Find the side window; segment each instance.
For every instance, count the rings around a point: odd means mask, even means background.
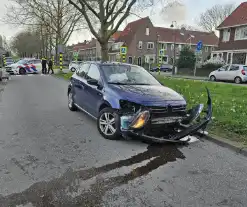
[[[235,71],[239,70],[239,66],[233,65],[230,67],[230,71]]]
[[[89,69],[88,73],[86,77],[86,79],[91,79],[98,80],[99,82],[100,78],[100,73],[98,68],[95,64],[91,64],[90,68]]]
[[[87,64],[82,64],[80,68],[77,70],[76,74],[81,77],[84,77],[87,72],[90,65],[90,64],[85,63]]]
[[[226,71],[228,69],[229,65],[226,65],[222,67],[221,66],[220,71]]]

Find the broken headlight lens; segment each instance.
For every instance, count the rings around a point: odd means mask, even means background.
[[[120,100],[120,106],[123,111],[127,112],[131,112],[136,113],[141,107],[140,105],[133,102],[128,101],[124,100]]]
[[[142,128],[147,122],[149,120],[150,116],[150,115],[149,111],[142,111],[144,112],[140,112],[132,122],[130,126],[131,128],[138,129]]]

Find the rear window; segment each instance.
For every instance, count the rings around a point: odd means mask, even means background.
[[[246,72],[247,70],[247,66],[243,66],[243,68]]]

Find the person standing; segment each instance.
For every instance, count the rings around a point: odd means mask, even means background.
[[[50,69],[52,73],[50,74],[54,74],[53,67],[53,61],[51,57],[48,63],[48,75],[50,73]]]
[[[47,73],[47,61],[45,57],[43,57],[42,60],[42,73],[45,74]]]

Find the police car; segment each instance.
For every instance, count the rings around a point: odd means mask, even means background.
[[[41,60],[39,59],[35,59],[25,58],[20,60],[16,63],[9,65],[5,67],[6,71],[7,72],[12,75],[22,75],[36,73],[41,73],[42,69]]]

